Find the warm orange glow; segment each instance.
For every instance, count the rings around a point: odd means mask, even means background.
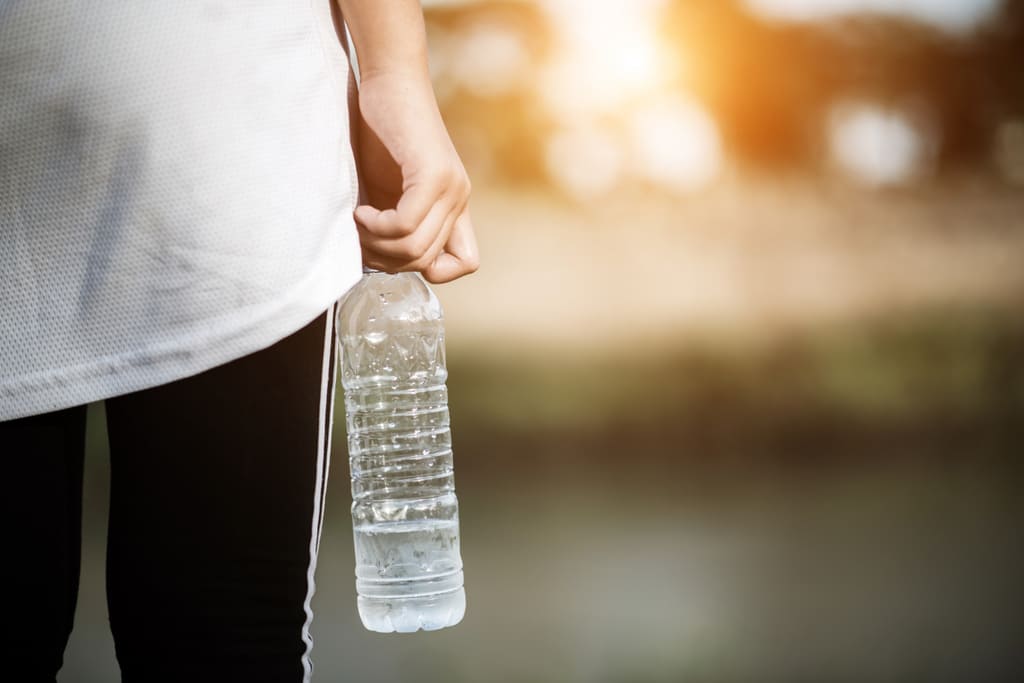
[[[556,53],[542,76],[541,93],[543,100],[555,116],[563,120],[574,120],[581,116],[622,113],[624,107],[663,88],[674,76],[679,66],[669,53],[657,34],[657,15],[663,3],[655,0],[627,3],[588,2],[584,0],[548,0],[545,6],[554,20],[559,41]]]

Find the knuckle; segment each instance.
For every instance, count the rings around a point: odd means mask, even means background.
[[[410,269],[421,272],[425,270],[432,264],[432,260],[424,256],[415,259],[409,263]]]
[[[402,245],[396,249],[394,253],[394,258],[406,262],[410,262],[418,257],[418,253],[409,245]]]
[[[440,173],[446,184],[450,186],[458,180],[459,176],[459,170],[458,165],[452,162],[448,162],[441,167]]]
[[[422,258],[430,247],[430,243],[423,237],[415,234],[402,245],[402,256],[411,261],[414,261]]]
[[[441,170],[444,186],[448,190],[461,191],[464,185],[466,172],[457,159],[444,164]]]
[[[434,239],[434,235],[424,235],[418,242],[416,246],[417,250],[417,257],[426,257],[433,246]]]
[[[428,184],[431,189],[437,193],[442,192],[448,185],[450,181],[449,170],[443,165],[439,165],[430,169],[428,176]]]
[[[411,235],[415,232],[416,226],[409,217],[400,216],[395,224],[395,233],[400,237],[407,237]]]

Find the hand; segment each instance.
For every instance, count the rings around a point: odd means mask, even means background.
[[[360,180],[368,204],[357,206],[355,213],[365,265],[385,272],[418,271],[431,283],[447,282],[476,271],[479,265],[478,251],[468,208],[470,185],[467,174],[442,121],[429,79],[425,74],[375,73],[364,78],[360,86],[355,133],[356,156]]]

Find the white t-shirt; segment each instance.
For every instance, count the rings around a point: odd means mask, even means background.
[[[192,375],[268,346],[301,328],[342,296],[361,275],[361,259],[352,213],[357,193],[347,116],[348,61],[331,19],[330,0],[214,0],[103,2],[34,1],[0,3],[0,421],[46,412],[147,388]]]

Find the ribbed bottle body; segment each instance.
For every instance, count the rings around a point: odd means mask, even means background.
[[[342,368],[353,500],[352,511],[360,615],[366,628],[381,632],[431,630],[456,624],[463,617],[465,602],[447,397],[443,323],[436,299],[415,275],[368,274],[346,300],[341,315],[343,357]]]

